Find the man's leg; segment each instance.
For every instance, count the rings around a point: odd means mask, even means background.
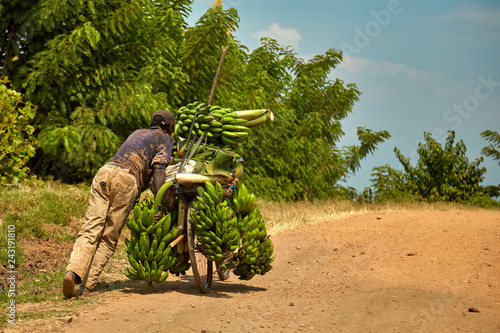
[[[74,245],[66,271],[67,271],[63,283],[63,292],[66,297],[70,297],[75,295],[74,286],[75,283],[80,283],[88,268],[91,259],[97,245],[98,239],[105,225],[106,217],[108,210],[109,201],[108,186],[108,178],[109,171],[103,167],[98,172],[93,180],[89,194],[89,199],[86,214],[80,231]]]
[[[110,258],[114,253],[122,230],[125,222],[134,206],[135,200],[139,194],[135,178],[126,169],[121,169],[115,176],[109,189],[110,197],[109,195],[110,202],[106,220],[106,225],[97,250],[94,257],[86,286],[90,291],[94,288],[101,273]]]

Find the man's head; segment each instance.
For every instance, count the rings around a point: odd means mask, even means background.
[[[173,132],[175,121],[174,117],[173,117],[172,113],[166,110],[157,110],[152,114],[151,123],[151,128],[156,127],[160,127],[164,132],[165,130],[168,134],[172,134]]]

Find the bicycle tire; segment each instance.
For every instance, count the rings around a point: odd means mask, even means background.
[[[216,271],[218,275],[220,280],[223,281],[229,279],[230,275],[230,269],[222,270],[219,264],[216,264]]]
[[[188,246],[192,272],[197,286],[202,293],[209,293],[212,283],[213,267],[211,260],[210,262],[201,251],[194,230],[190,216],[190,213],[192,209],[192,201],[189,206],[189,209],[186,217],[187,221],[187,228]]]

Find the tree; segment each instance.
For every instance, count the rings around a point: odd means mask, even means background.
[[[486,156],[491,157],[495,160],[498,160],[500,166],[500,133],[489,130],[487,130],[483,132],[482,131],[481,136],[489,142],[491,142],[489,146],[483,147],[481,154]],[[493,198],[494,197],[500,197],[500,184],[496,186],[492,185],[485,187],[488,196]]]
[[[404,156],[397,148],[394,149],[396,156],[403,166],[403,170],[395,170],[388,166],[374,168],[372,183],[377,200],[414,197],[419,200],[432,201],[470,202],[472,198],[483,195],[485,191],[480,184],[484,179],[486,168],[479,165],[484,161],[481,157],[470,163],[466,155],[466,147],[462,140],[455,143],[455,131],[450,131],[444,147],[440,144],[428,133],[424,133],[425,143],[420,143],[417,150],[419,158],[415,166],[411,165],[410,160]]]
[[[359,161],[373,151],[377,144],[390,136],[387,131],[375,132],[362,128],[358,129],[358,136],[362,145],[339,149],[335,145],[343,135],[341,120],[351,113],[353,106],[360,94],[355,84],[345,84],[340,80],[330,81],[328,75],[342,59],[341,53],[332,49],[306,62],[295,55],[291,50],[281,47],[273,39],[263,39],[263,45],[249,55],[247,70],[255,80],[245,85],[241,91],[249,93],[248,105],[242,99],[240,107],[267,106],[276,113],[276,121],[256,129],[252,135],[244,155],[251,185],[258,193],[272,199],[300,200],[305,198],[314,199],[322,199],[338,195],[340,188],[338,183],[359,168]]]
[[[35,154],[37,142],[33,135],[34,129],[29,123],[34,117],[36,113],[36,108],[29,102],[23,102],[21,93],[8,88],[8,81],[6,77],[0,80],[0,184],[4,184],[13,182],[17,182],[25,178],[28,171],[27,163]]]
[[[486,146],[482,148],[481,154],[486,156],[491,157],[495,160],[498,160],[499,166],[500,164],[500,133],[489,130],[485,130],[481,134],[482,137],[489,142],[491,142],[489,146]]]
[[[174,83],[181,86],[187,79],[178,64],[179,47],[186,27],[185,18],[190,9],[191,1],[121,0],[111,2],[102,0],[64,2],[45,0],[26,2],[1,0],[2,31],[7,39],[0,45],[4,62],[2,72],[11,74],[14,86],[23,88],[27,96],[38,108],[36,122],[41,149],[37,157],[46,172],[54,173],[56,169],[70,180],[84,179],[94,173],[117,149],[120,143],[136,128],[147,126],[152,111],[161,108],[172,108],[180,98],[175,94],[168,94],[165,90]]]
[[[187,28],[179,55],[179,63],[183,71],[189,79],[186,84],[177,86],[182,98],[181,106],[193,101],[208,102],[215,74],[221,57],[221,47],[230,46],[224,61],[223,72],[217,87],[215,101],[228,101],[221,92],[232,88],[235,77],[233,71],[244,64],[236,60],[242,57],[242,50],[232,34],[238,26],[239,20],[236,9],[232,8],[225,10],[218,0],[211,7],[198,21],[195,26]],[[223,73],[233,73],[228,75]]]

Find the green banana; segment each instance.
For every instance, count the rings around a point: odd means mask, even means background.
[[[158,262],[158,266],[163,266],[167,264],[171,257],[172,251],[172,249],[171,248],[167,246],[163,252],[162,255],[162,259]]]
[[[128,258],[129,262],[134,270],[137,271],[139,270],[138,266],[140,265],[134,258],[132,254],[128,256]]]
[[[135,260],[140,260],[141,258],[139,247],[139,246],[138,242],[134,247],[132,254],[133,254]]]
[[[157,275],[157,278],[155,282],[160,283],[165,282],[168,277],[169,273],[168,271],[164,272],[163,271],[163,275],[161,275],[161,270],[160,272],[159,270],[160,274]]]
[[[174,240],[177,236],[178,232],[178,227],[176,226],[174,226],[170,232],[166,235],[165,236],[161,241],[167,244],[168,244]]]
[[[155,253],[154,257],[154,261],[159,262],[160,262],[163,257],[163,252],[165,248],[166,244],[167,243],[161,243],[158,248],[156,252]]]
[[[128,225],[129,229],[133,231],[138,233],[139,232],[140,232],[139,226],[138,226],[137,222],[133,219],[129,220],[128,219],[127,227]]]
[[[134,218],[137,223],[138,219],[142,219],[142,211],[140,206],[136,204],[134,207]]]
[[[209,123],[209,128],[219,128],[223,127],[223,123],[218,121],[217,121],[214,120]]]
[[[167,219],[168,215],[164,215],[160,220],[155,223],[151,224],[145,231],[146,234],[151,234],[156,231],[159,227],[161,227],[166,219]]]
[[[145,281],[149,283],[151,273],[151,269],[150,265],[148,261],[145,261],[143,264],[144,269],[146,277]]]
[[[240,117],[236,118],[233,118],[233,119],[231,123],[231,124],[238,125],[244,125],[248,120],[243,118],[239,118]]]
[[[136,272],[134,271],[129,267],[127,267],[127,269],[128,271],[124,273],[126,277],[130,279],[131,280],[141,280],[141,276]]]
[[[155,254],[153,250],[151,248],[148,253],[147,260],[147,262],[154,262],[154,258]]]
[[[161,240],[162,238],[161,236],[163,232],[163,227],[164,223],[163,225],[156,229],[155,234],[154,232],[154,237]]]

